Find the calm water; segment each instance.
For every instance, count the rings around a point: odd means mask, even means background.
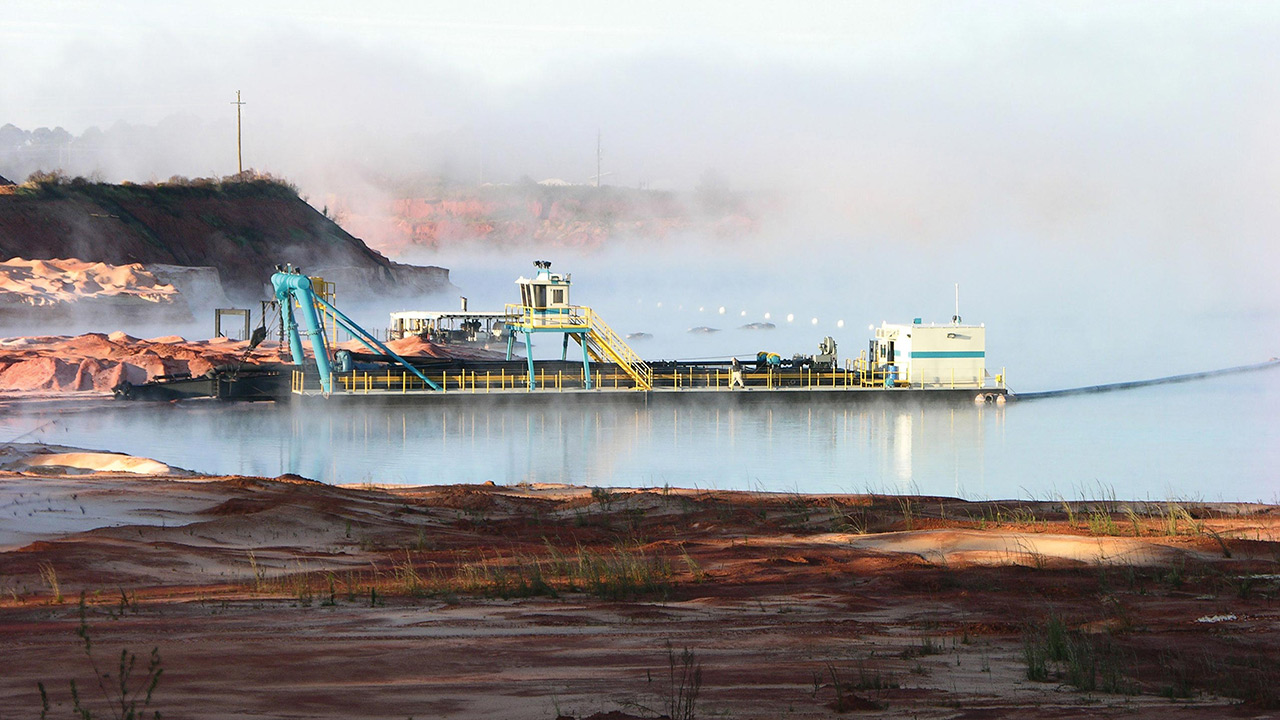
[[[1105,494],[1134,499],[1280,500],[1280,372],[1267,371],[1170,386],[1014,403],[1003,408],[915,406],[703,409],[564,408],[522,411],[254,404],[187,403],[175,405],[122,403],[80,412],[10,412],[0,419],[0,439],[7,440],[53,419],[55,424],[31,436],[49,442],[141,454],[196,471],[271,476],[291,472],[333,483],[552,482],[623,486],[673,486],[815,492],[897,491],[981,498],[1077,498]]]

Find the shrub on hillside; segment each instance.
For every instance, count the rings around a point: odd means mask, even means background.
[[[99,178],[71,177],[59,169],[32,172],[20,189],[20,194],[39,197],[64,197],[68,188],[80,191],[94,198],[119,201],[128,197],[140,199],[148,195],[191,197],[270,197],[289,198],[297,196],[298,188],[283,178],[251,170],[225,177],[190,178],[175,174],[162,183],[150,182],[138,184],[126,181],[119,184],[104,183]]]

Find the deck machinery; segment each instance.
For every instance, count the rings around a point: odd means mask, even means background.
[[[687,390],[730,390],[734,360],[688,362],[672,361],[645,362],[592,308],[571,304],[571,275],[551,271],[551,262],[537,261],[534,277],[517,279],[521,302],[504,306],[497,336],[506,340],[505,359],[467,360],[452,358],[401,357],[312,291],[307,277],[292,267],[281,268],[272,278],[295,367],[291,387],[293,394],[387,395],[440,394],[540,395],[548,391],[612,396],[604,391],[638,391],[645,396]],[[741,373],[748,390],[809,390],[844,396],[851,390],[878,395],[888,389],[931,391],[918,396],[974,396],[979,400],[993,400],[1005,393],[1002,373],[993,378],[985,368],[985,327],[961,324],[956,316],[951,324],[883,324],[867,350],[841,364],[834,339],[824,338],[815,355],[798,355],[784,359],[768,351],[744,360]],[[357,354],[341,349],[331,359],[322,328],[322,317],[344,328],[370,352]],[[533,360],[534,337],[559,336],[560,360]],[[315,361],[304,358],[302,335],[309,337]],[[570,340],[579,346],[581,359],[569,360]],[[517,337],[525,340],[525,358],[516,358]]]
[[[473,311],[468,308],[467,298],[461,297],[460,309],[449,311],[431,311],[411,310],[390,312],[387,340],[397,340],[416,335],[435,343],[449,345],[460,345],[468,348],[497,349],[506,347],[510,321],[514,318],[502,311]]]

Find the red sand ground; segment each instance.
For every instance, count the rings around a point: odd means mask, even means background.
[[[1274,717],[1279,704],[1276,507],[1255,505],[1027,504],[968,503],[950,499],[535,487],[338,488],[299,479],[144,477],[126,473],[62,474],[55,461],[8,448],[0,460],[0,632],[6,670],[0,674],[0,717],[35,717],[41,710],[38,682],[45,684],[54,717],[69,713],[71,679],[95,714],[109,715],[90,666],[113,674],[122,647],[138,655],[134,687],[155,647],[164,671],[148,708],[171,717],[616,717],[820,718],[842,713],[873,717],[965,718],[1078,717]],[[700,669],[696,698],[671,682]],[[78,635],[81,592],[91,653]],[[1042,670],[1028,679],[1028,656]]]
[[[246,356],[247,342],[221,338],[191,342],[178,336],[141,339],[118,332],[109,334],[93,333],[76,336],[23,337],[0,339],[0,398],[71,393],[107,393],[124,379],[137,385],[160,376],[188,373],[199,377],[217,366],[243,362],[250,364],[279,361],[277,343],[267,342]],[[495,358],[498,354],[454,345],[442,346],[412,336],[387,345],[403,357],[423,356],[430,357]],[[363,352],[366,348],[355,340],[337,346]]]
[[[0,339],[0,393],[9,394],[40,392],[46,393],[81,392],[109,393],[111,388],[123,380],[138,384],[162,375],[189,373],[194,376],[202,375],[215,366],[239,361],[247,344],[223,338],[193,342],[174,336],[144,340],[117,332],[112,334],[92,333],[76,336],[49,336]],[[274,360],[274,346],[271,351],[260,350],[248,362]]]

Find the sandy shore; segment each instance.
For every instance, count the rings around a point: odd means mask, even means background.
[[[140,458],[31,445],[0,450],[0,636],[7,653],[0,689],[4,717],[39,715],[44,684],[53,717],[71,712],[70,680],[95,714],[110,714],[91,667],[114,674],[121,649],[137,654],[132,686],[141,686],[153,647],[164,672],[147,707],[170,717],[614,717],[829,717],[837,711],[880,717],[960,718],[1075,717],[1271,717],[1280,703],[1276,594],[1280,589],[1277,507],[1256,505],[972,503],[951,499],[524,486],[332,487],[297,478],[201,477]],[[80,638],[82,592],[91,653]]]

